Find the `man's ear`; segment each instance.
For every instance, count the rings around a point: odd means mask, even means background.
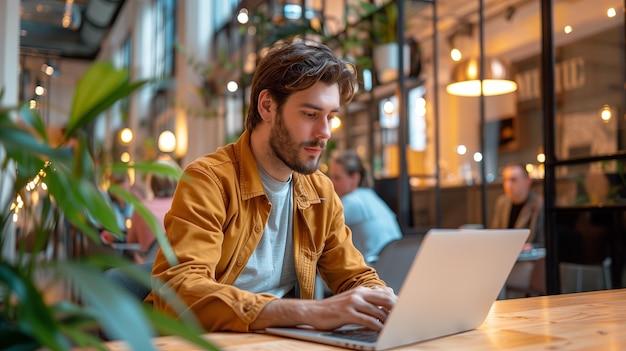
[[[258,97],[257,108],[259,113],[263,120],[267,121],[271,119],[273,115],[272,113],[274,109],[273,106],[273,101],[267,90],[262,90]]]

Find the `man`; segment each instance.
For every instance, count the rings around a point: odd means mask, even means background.
[[[531,232],[527,242],[526,249],[530,249],[533,245],[544,246],[543,221],[543,201],[542,197],[531,191],[532,180],[529,176],[523,164],[514,163],[505,166],[503,170],[502,179],[504,194],[499,197],[496,201],[495,212],[491,225],[492,228],[529,228]]]
[[[157,254],[152,273],[175,291],[188,307],[184,313],[193,313],[206,330],[252,331],[272,326],[292,326],[307,324],[319,329],[332,329],[352,322],[379,331],[396,298],[364,260],[352,243],[350,230],[344,224],[343,209],[329,179],[317,169],[330,135],[330,121],[353,96],[354,73],[325,46],[295,41],[274,45],[259,63],[251,84],[251,98],[245,131],[239,140],[193,162],[186,168],[175,193],[172,206],[164,221],[168,238],[179,261],[178,265],[169,267],[161,251]],[[313,300],[316,270],[336,295],[323,300]],[[152,298],[156,309],[175,314],[160,295],[153,292],[148,300]],[[293,291],[299,291],[298,299],[289,298]]]
[[[543,201],[542,197],[531,190],[532,180],[523,164],[514,163],[507,165],[503,170],[502,179],[504,194],[496,199],[495,212],[491,224],[491,228],[527,228],[531,231],[523,250],[530,250],[536,247],[543,247],[545,242],[544,235],[544,222]],[[544,261],[532,261],[530,262],[517,262],[507,280],[506,286],[512,290],[522,291],[525,295],[545,294],[545,277],[543,279]]]

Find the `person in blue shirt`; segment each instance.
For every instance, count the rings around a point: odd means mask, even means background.
[[[352,239],[355,246],[363,255],[366,262],[370,264],[376,261],[379,253],[385,245],[394,240],[401,238],[402,234],[395,214],[387,205],[369,186],[369,181],[364,165],[356,151],[352,150],[346,150],[332,158],[329,164],[329,175],[334,185],[336,193],[340,196],[344,209],[345,223],[352,231]]]

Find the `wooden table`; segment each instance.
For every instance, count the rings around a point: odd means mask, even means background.
[[[558,295],[496,301],[482,326],[475,330],[402,347],[396,350],[529,350],[626,350],[626,289]],[[226,351],[241,350],[251,351],[269,350],[342,350],[344,349],[262,334],[250,333],[212,333],[204,336]],[[190,345],[178,338],[169,336],[156,338],[155,342],[159,350],[166,351],[180,350],[197,351],[197,347]],[[107,344],[110,351],[128,351],[122,342],[112,342]]]

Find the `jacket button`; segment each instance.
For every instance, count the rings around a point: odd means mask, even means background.
[[[242,266],[242,261],[241,260],[237,260],[236,263],[237,266]]]
[[[259,227],[258,225],[254,227],[254,231],[258,233],[259,231],[260,233],[260,225]]]

